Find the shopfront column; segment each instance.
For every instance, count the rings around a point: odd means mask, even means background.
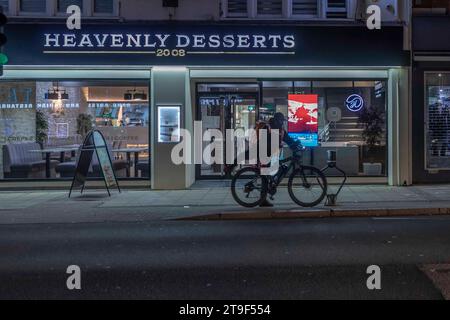
[[[399,68],[397,69],[390,69],[389,73],[388,114],[388,159],[389,185],[399,186],[412,184],[411,131],[411,108],[409,103],[410,99],[409,90],[409,73],[407,68]]]
[[[180,107],[180,126],[192,132],[193,127],[192,106],[191,108],[189,74],[188,69],[183,67],[155,67],[152,71],[152,107],[151,136],[152,146],[151,153],[152,165],[151,172],[153,189],[161,189],[165,190],[176,189],[184,189],[190,186],[194,181],[194,166],[187,164],[175,165],[171,158],[171,152],[177,142],[162,142],[160,138],[161,131],[157,129],[160,122],[158,118],[158,108],[164,107],[173,108]]]

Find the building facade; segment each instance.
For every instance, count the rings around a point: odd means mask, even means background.
[[[195,133],[195,121],[201,121],[199,140],[205,150],[218,137],[202,136],[208,129],[250,129],[259,121],[267,120],[274,112],[282,112],[291,119],[292,135],[308,147],[303,160],[320,168],[325,165],[327,150],[337,150],[337,163],[356,181],[406,185],[412,183],[409,31],[410,1],[252,0],[190,0],[166,1],[173,6],[164,8],[163,1],[113,0],[1,0],[10,21],[5,29],[10,41],[4,48],[10,60],[0,81],[0,133],[2,149],[0,177],[3,181],[37,181],[45,185],[55,181],[64,181],[73,176],[77,148],[90,128],[98,128],[107,138],[116,171],[124,180],[146,182],[154,189],[180,189],[188,187],[197,179],[224,179],[224,167],[219,163],[201,160],[202,156],[191,154],[187,164],[174,164],[171,151],[182,138],[173,133],[180,127]],[[381,30],[367,30],[364,10],[375,1],[382,8],[383,25]],[[80,5],[83,14],[81,30],[67,30],[64,11],[70,3]],[[90,169],[92,178],[101,174],[95,160]]]

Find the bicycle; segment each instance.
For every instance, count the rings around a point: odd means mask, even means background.
[[[290,157],[280,161],[278,170],[276,174],[272,176],[261,175],[261,171],[260,166],[245,167],[237,171],[232,179],[231,186],[232,195],[235,201],[242,206],[247,207],[255,207],[261,204],[268,195],[272,201],[277,189],[281,182],[290,172],[288,183],[288,191],[291,199],[297,204],[303,207],[312,207],[318,205],[325,197],[327,193],[327,180],[322,171],[315,167],[311,166],[306,166],[302,164],[301,154],[297,151]],[[309,195],[312,199],[303,199]]]

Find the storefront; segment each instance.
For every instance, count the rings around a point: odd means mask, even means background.
[[[151,181],[151,187],[158,189],[188,188],[196,179],[223,179],[223,166],[219,164],[174,164],[171,158],[172,149],[178,140],[172,133],[179,127],[194,131],[194,121],[202,121],[203,129],[250,129],[257,121],[269,119],[274,112],[282,112],[295,123],[302,119],[309,132],[297,128],[292,134],[308,147],[303,160],[320,168],[326,163],[326,150],[337,150],[338,164],[351,176],[395,185],[410,184],[410,156],[408,90],[408,53],[403,50],[403,30],[401,26],[384,27],[381,31],[370,31],[362,26],[332,27],[328,26],[275,25],[271,26],[208,24],[183,24],[122,25],[84,25],[81,31],[70,31],[57,24],[31,25],[9,25],[6,31],[11,40],[6,47],[10,60],[0,84],[0,129],[2,149],[0,177],[3,181],[37,179],[43,182],[70,177],[78,147],[87,129],[94,127],[100,129],[108,140],[116,169],[122,179]],[[91,170],[93,178],[98,173],[94,164]]]
[[[413,144],[418,147],[413,149],[413,181],[419,183],[439,183],[448,182],[450,178],[450,34],[441,31],[450,29],[450,19],[445,16],[414,16],[413,21],[413,43],[414,55],[412,80]]]

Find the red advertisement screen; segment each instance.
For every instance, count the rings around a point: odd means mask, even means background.
[[[288,94],[288,133],[318,133],[318,95],[292,94]]]

